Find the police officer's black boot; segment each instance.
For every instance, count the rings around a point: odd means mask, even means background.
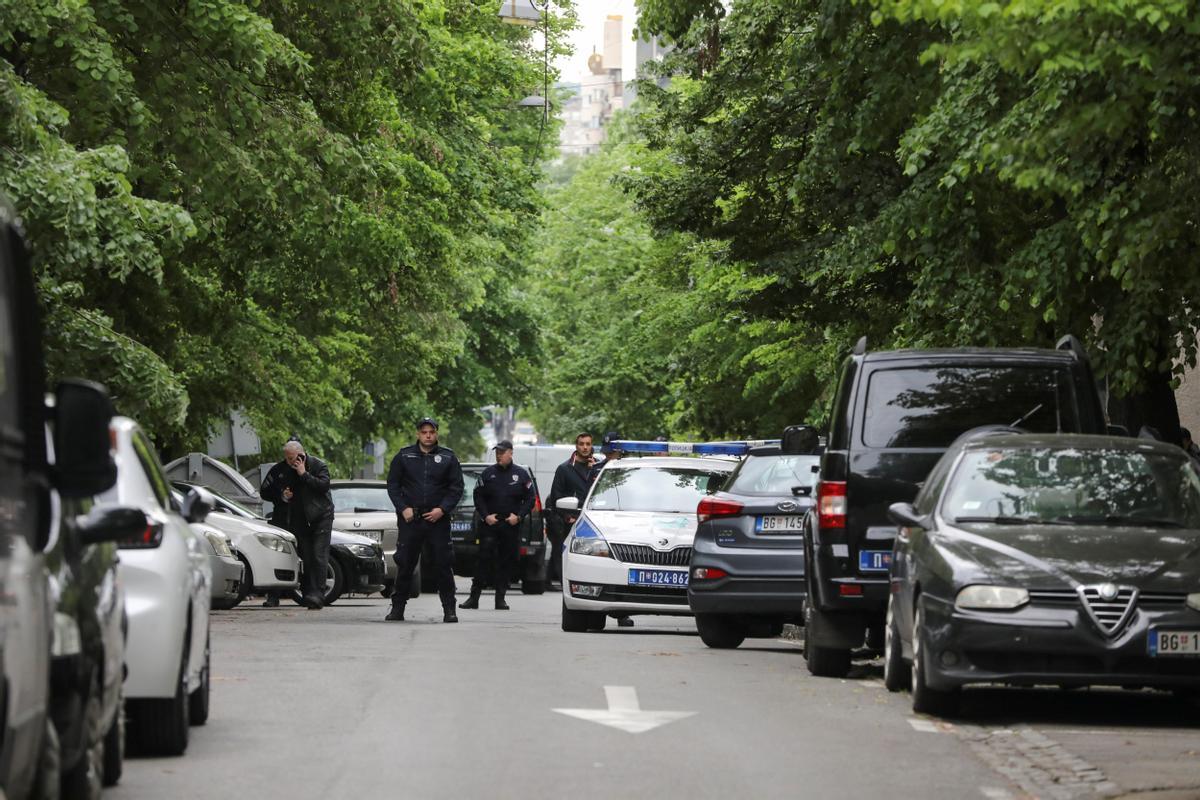
[[[509,605],[505,601],[503,593],[498,591],[495,596],[495,610],[510,610]]]
[[[445,608],[443,620],[444,623],[456,623],[459,621],[452,605]]]
[[[480,592],[473,588],[467,600],[460,604],[459,603],[459,608],[466,609],[479,609]]]
[[[384,621],[404,621],[404,607],[394,605],[391,610],[386,616]]]

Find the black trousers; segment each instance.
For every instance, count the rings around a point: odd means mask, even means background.
[[[412,522],[406,523],[401,516],[398,521],[398,536],[394,559],[397,565],[397,574],[394,591],[391,597],[393,608],[403,610],[408,599],[412,575],[427,542],[433,557],[433,564],[426,564],[425,569],[433,569],[437,577],[437,588],[444,610],[455,609],[455,587],[453,571],[453,550],[451,540],[449,516],[445,516],[436,523],[429,523],[416,514]]]
[[[490,579],[495,589],[496,601],[502,600],[509,586],[517,560],[519,548],[519,526],[513,526],[502,520],[492,527],[480,522],[477,531],[479,542],[479,554],[471,589],[472,595],[479,595]]]
[[[302,595],[324,597],[327,577],[329,553],[333,520],[331,516],[312,523],[302,520],[298,521],[294,528],[300,557],[303,563],[303,572],[300,590]]]
[[[546,576],[546,581],[562,581],[562,546],[570,527],[558,513],[552,513],[547,519],[547,534],[549,539],[550,555]]]

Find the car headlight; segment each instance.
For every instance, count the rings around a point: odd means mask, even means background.
[[[271,534],[263,533],[259,533],[254,536],[262,546],[268,549],[283,553],[288,552],[287,544],[282,538]]]
[[[1186,602],[1189,607],[1200,612],[1200,593],[1192,593],[1187,596]]]
[[[224,535],[216,531],[206,530],[205,536],[218,556],[227,557],[232,557],[232,553],[230,549],[228,540]]]
[[[958,594],[954,606],[959,609],[1008,610],[1015,609],[1029,602],[1029,592],[1022,588],[982,585],[977,585],[964,588]]]
[[[344,547],[353,555],[360,558],[374,558],[376,555],[376,550],[373,545],[361,544],[349,544]]]
[[[588,522],[586,518],[580,518],[576,524],[570,547],[570,553],[602,557],[611,557],[609,546],[606,540],[595,527]]]

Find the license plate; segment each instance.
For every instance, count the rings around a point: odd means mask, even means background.
[[[1149,655],[1153,657],[1174,656],[1200,656],[1200,630],[1163,630],[1151,629],[1148,635],[1148,645]]]
[[[860,572],[885,572],[889,570],[892,558],[892,551],[859,551],[859,568]]]
[[[628,584],[632,586],[636,585],[645,586],[664,586],[685,588],[688,584],[688,571],[630,568],[628,572]]]
[[[761,515],[756,517],[755,531],[761,533],[789,533],[802,531],[803,515]]]
[[[451,532],[465,532],[471,530],[471,523],[468,521],[451,521]]]
[[[354,531],[361,535],[376,542],[382,542],[382,531],[376,530],[362,530],[360,531]]]

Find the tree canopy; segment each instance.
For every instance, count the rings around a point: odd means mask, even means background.
[[[163,5],[106,0],[0,0],[0,190],[12,197],[27,226],[47,317],[49,363],[54,374],[84,375],[108,383],[120,410],[135,417],[171,450],[197,446],[234,408],[242,408],[270,444],[294,432],[347,468],[365,440],[408,427],[417,416],[434,412],[475,437],[477,406],[522,397],[537,340],[533,319],[505,314],[516,303],[530,232],[540,210],[538,161],[554,137],[553,124],[515,103],[544,84],[540,39],[527,28],[502,24],[492,4],[457,0],[373,0],[363,3],[203,0]],[[563,33],[573,22],[569,9],[547,19],[551,53],[562,51]]]

